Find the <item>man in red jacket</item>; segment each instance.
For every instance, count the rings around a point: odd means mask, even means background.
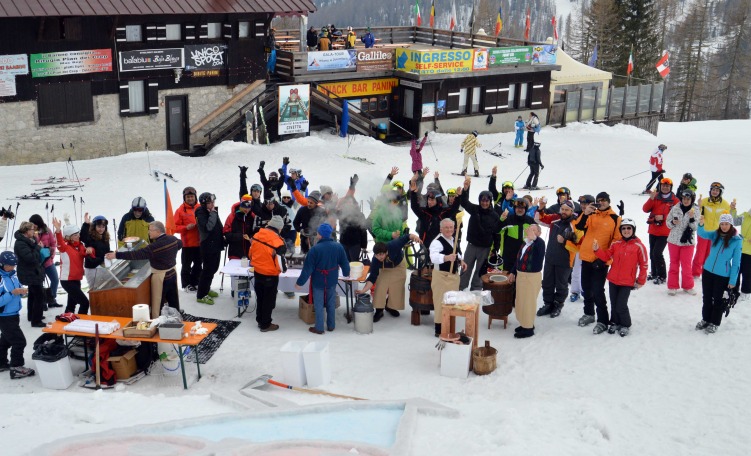
[[[654,284],[658,285],[666,283],[667,273],[667,269],[663,254],[667,244],[667,240],[670,233],[670,228],[667,223],[668,216],[673,206],[680,203],[672,191],[673,183],[670,178],[661,178],[659,186],[659,191],[652,192],[649,198],[645,203],[643,207],[643,211],[649,214],[648,222],[649,245],[651,269],[651,274],[647,280],[652,280]]]
[[[181,283],[184,291],[192,293],[196,292],[199,279],[202,269],[199,234],[198,230],[196,226],[195,212],[197,201],[197,194],[194,187],[186,187],[183,191],[183,197],[184,203],[177,208],[174,215],[174,219],[177,231],[180,235],[183,246],[181,256]]]

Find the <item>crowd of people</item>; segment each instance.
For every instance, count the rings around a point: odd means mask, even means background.
[[[640,240],[634,215],[626,217],[622,200],[615,211],[607,191],[574,199],[568,187],[557,188],[555,204],[548,206],[546,197],[519,196],[512,181],[503,181],[498,191],[498,167],[493,167],[487,188],[479,188],[475,203],[470,196],[473,178],[466,176],[457,188],[444,188],[437,173],[422,165],[421,152],[428,139],[427,133],[420,142],[413,138],[410,150],[413,165],[407,183],[398,179],[399,167],[391,167],[377,196],[369,198],[370,211],[367,216],[355,197],[359,177],[354,174],[342,198],[326,183],[314,188],[299,167],[292,167],[286,156],[278,169],[267,173],[264,160],[257,166],[258,182],[248,187],[247,166],[240,166],[238,199],[222,220],[214,194],[186,186],[174,215],[176,236],[167,233],[164,223],[154,220],[143,197],[136,197],[116,228],[117,246],[138,244],[136,249],[112,249],[107,217],[86,215],[81,227],[52,218],[52,230],[38,213],[21,222],[13,237],[13,250],[0,253],[0,370],[10,370],[11,379],[33,375],[33,370],[24,367],[23,352],[26,342],[20,327],[21,297],[27,295],[27,318],[33,328],[45,327],[44,311],[55,306],[58,282],[67,293],[66,312],[88,313],[90,304],[81,284],[84,277],[91,285],[106,260],[150,260],[153,318],[164,304],[180,309],[180,292],[195,294],[197,303],[212,305],[218,294],[210,288],[225,249],[229,259],[247,259],[254,268],[257,307],[256,320],[261,333],[280,328],[272,321],[280,277],[291,255],[305,255],[297,289],[309,280],[316,321],[308,330],[316,335],[335,330],[335,295],[339,272],[348,277],[351,262],[367,258],[371,265],[363,287],[356,293],[373,293],[376,323],[387,313],[396,318],[405,307],[405,287],[410,265],[404,249],[411,243],[425,251],[422,267],[432,268],[435,335],[441,335],[441,305],[445,291],[482,289],[481,275],[501,268],[515,286],[516,339],[534,336],[536,317],[559,317],[566,302],[584,301],[579,326],[594,324],[593,332],[628,335],[632,326],[628,303],[631,292],[649,283],[667,288],[666,295],[698,295],[696,280],[701,279],[702,313],[695,329],[716,333],[728,306],[738,298],[748,299],[751,290],[751,212],[737,213],[735,200],[727,201],[722,183],[711,183],[707,197],[696,197],[697,180],[685,172],[676,192],[661,163],[665,145],[658,147],[657,173],[651,177],[658,188],[650,192],[641,210],[648,215],[647,242]],[[464,154],[480,146],[474,131],[462,143]],[[0,240],[5,235],[12,212],[3,209],[0,219]],[[408,226],[409,210],[416,216],[416,226]],[[178,251],[181,265],[179,277],[176,271]],[[542,226],[550,228],[544,240]],[[460,243],[466,228],[466,245]],[[536,309],[541,290],[542,306]],[[667,246],[669,263],[663,257]]]

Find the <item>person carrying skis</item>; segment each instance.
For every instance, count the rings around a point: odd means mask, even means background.
[[[410,155],[412,160],[412,164],[411,169],[413,173],[417,173],[421,178],[423,166],[421,152],[428,138],[428,132],[426,131],[423,138],[418,146],[416,138],[412,135],[411,144]]]
[[[518,117],[515,123],[515,138],[514,147],[519,148],[523,147],[523,138],[526,124],[523,120],[522,116],[518,116]]]
[[[474,176],[479,178],[479,167],[476,155],[477,148],[482,146],[477,139],[479,131],[475,130],[466,136],[461,145],[461,151],[464,155],[463,165],[461,175],[465,176],[467,172],[468,164],[471,157],[474,168]]]
[[[650,163],[651,179],[648,183],[646,188],[643,194],[650,194],[652,191],[652,186],[661,179],[663,174],[666,172],[663,167],[663,156],[664,152],[667,148],[667,146],[661,143],[656,150],[651,154],[649,162]]]

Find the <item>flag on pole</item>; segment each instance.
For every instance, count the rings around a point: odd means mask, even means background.
[[[435,0],[431,0],[431,8],[429,22],[431,28],[435,28]]]
[[[469,23],[469,32],[470,34],[474,32],[473,28],[474,26],[475,7],[474,0],[473,1],[472,8]]]
[[[496,38],[501,32],[503,26],[502,19],[502,9],[500,6],[499,9],[495,25],[495,34]]]
[[[553,16],[551,21],[553,29],[553,33],[554,41],[557,42],[558,40],[558,34],[557,27],[556,18],[557,17]]]
[[[420,14],[420,10],[418,0],[415,0],[415,8],[416,20],[416,24],[418,27],[422,25],[422,19]]]
[[[164,183],[165,213],[165,230],[167,235],[173,235],[176,231],[176,225],[174,219],[174,212],[172,206],[171,199],[167,187],[167,183],[165,178]]]
[[[663,54],[660,60],[657,62],[656,67],[660,75],[664,78],[670,73],[669,58],[669,54],[667,50],[664,50]]]
[[[531,27],[530,12],[530,8],[528,8],[526,13],[525,26],[524,38],[525,40],[529,40],[530,31]]]
[[[592,54],[588,62],[588,66],[593,67],[595,68],[598,57],[598,44],[596,43]]]
[[[633,66],[634,68],[633,61],[633,50],[630,51],[629,58],[627,68],[627,75],[631,75],[631,74],[633,71]]]
[[[452,32],[456,26],[457,20],[457,16],[456,12],[455,3],[456,2],[452,1],[452,10],[449,27],[449,28]]]

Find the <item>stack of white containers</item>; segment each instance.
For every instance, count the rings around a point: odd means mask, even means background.
[[[302,387],[306,385],[311,388],[315,388],[327,385],[331,379],[330,355],[328,342],[313,342],[295,340],[285,343],[281,348],[283,375],[285,383],[295,387]]]

